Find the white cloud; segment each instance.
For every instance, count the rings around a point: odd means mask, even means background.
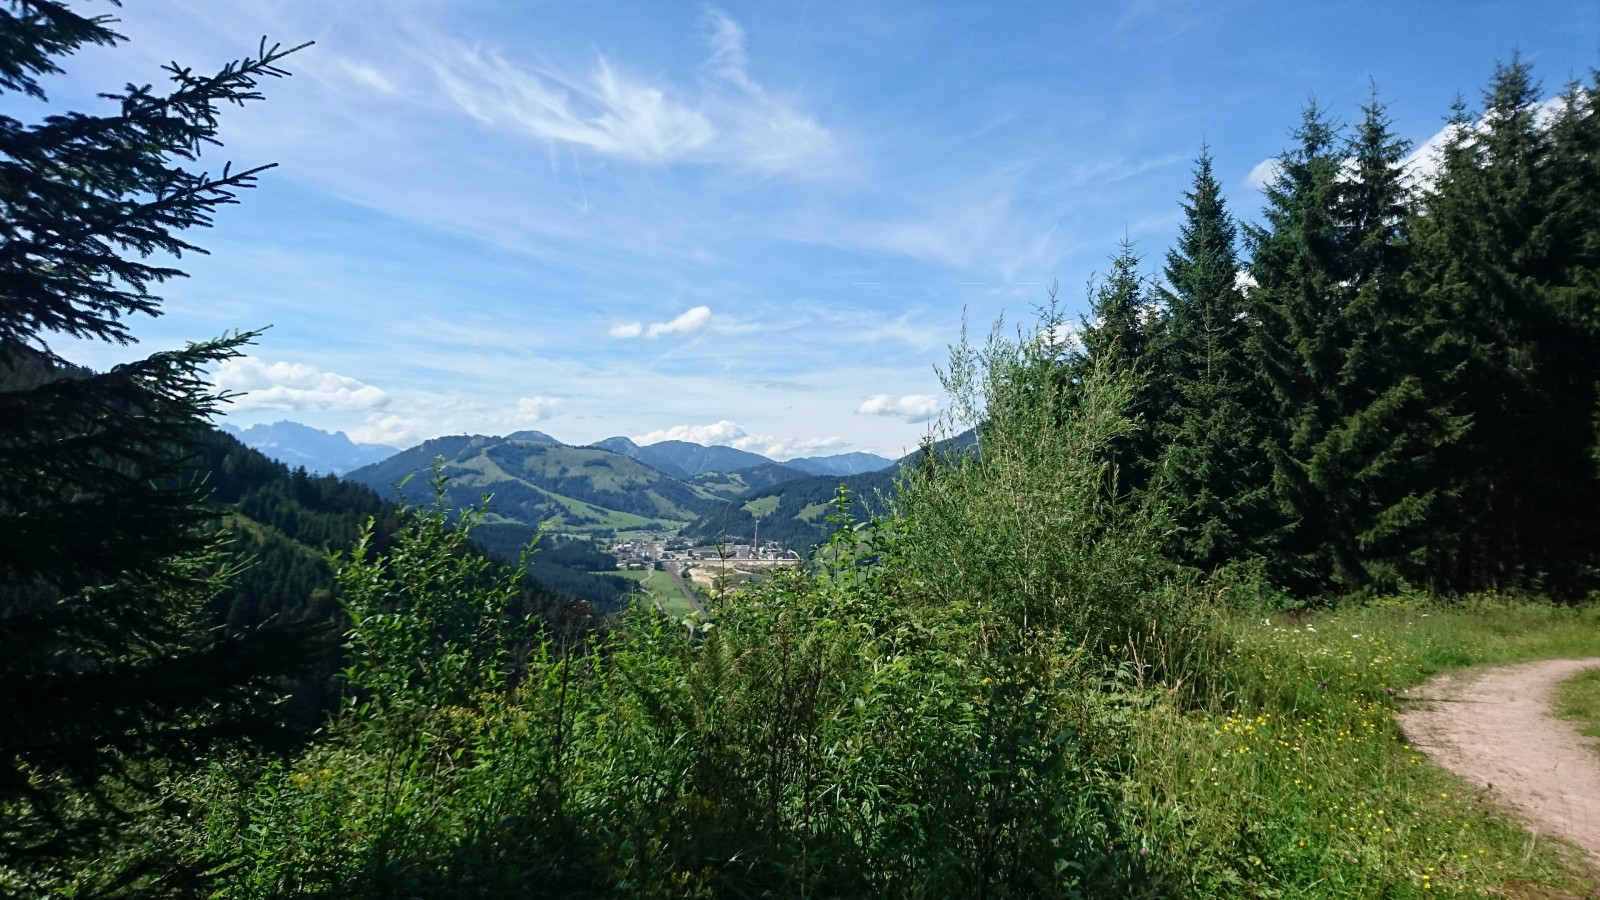
[[[258,358],[246,356],[225,360],[218,367],[214,381],[219,390],[242,393],[232,402],[235,409],[326,410],[361,410],[382,408],[390,402],[389,395],[380,389],[344,375],[320,370],[305,364],[281,362],[266,362]]]
[[[721,10],[707,12],[709,56],[699,92],[630,74],[602,54],[586,72],[565,72],[549,66],[533,67],[515,62],[498,53],[463,47],[452,48],[433,71],[447,98],[468,115],[489,126],[517,132],[545,141],[583,148],[602,155],[650,163],[725,162],[766,171],[794,170],[831,157],[835,143],[829,131],[810,117],[774,96],[749,76],[743,29]]]
[[[706,425],[677,425],[633,437],[634,441],[642,446],[669,440],[687,441],[704,445],[722,445],[733,446],[737,440],[748,438],[749,434],[744,426],[728,420],[724,420]]]
[[[1249,187],[1259,189],[1265,187],[1276,179],[1282,170],[1281,162],[1278,158],[1274,157],[1260,162],[1253,167],[1246,177],[1245,184]]]
[[[515,406],[477,395],[454,392],[405,391],[397,393],[387,407],[368,412],[360,424],[345,429],[354,441],[409,447],[435,436],[454,434],[487,434],[502,435],[540,421],[554,412],[556,400],[540,397],[520,397]]]
[[[611,326],[607,333],[609,337],[623,339],[637,338],[642,335],[650,339],[658,339],[661,335],[678,333],[687,334],[695,331],[706,325],[712,317],[712,310],[707,306],[701,305],[692,308],[668,321],[651,323],[648,327],[637,321]]]
[[[686,311],[668,322],[651,324],[646,331],[646,337],[654,339],[663,334],[680,333],[690,333],[704,326],[712,316],[709,306],[701,305]]]
[[[747,73],[748,57],[745,48],[745,32],[741,26],[720,9],[711,8],[706,11],[704,20],[710,31],[708,38],[712,53],[706,64],[708,68],[724,80],[750,90],[759,90],[750,80]]]
[[[743,163],[753,168],[775,171],[797,168],[812,160],[825,159],[833,153],[834,143],[831,133],[816,121],[773,97],[749,75],[744,29],[723,11],[711,7],[705,14],[711,55],[705,65],[715,84],[729,89],[734,96],[725,97],[713,92],[710,105],[722,122]]]
[[[849,442],[837,435],[819,438],[783,439],[771,435],[750,433],[744,425],[728,420],[721,421],[703,425],[677,425],[632,437],[636,443],[646,446],[668,440],[686,441],[708,446],[727,446],[756,453],[777,460],[838,450],[849,446]]]
[[[1402,161],[1401,166],[1412,179],[1414,185],[1423,186],[1430,184],[1438,172],[1443,160],[1442,153],[1449,142],[1464,128],[1469,128],[1473,134],[1483,134],[1488,126],[1482,118],[1469,126],[1458,123],[1448,123],[1422,143]],[[1557,96],[1533,105],[1535,119],[1541,127],[1548,128],[1559,114],[1563,105],[1562,97]]]
[[[518,403],[517,419],[520,424],[531,424],[541,422],[553,417],[562,405],[562,401],[557,398],[534,396],[519,398]]]
[[[878,394],[871,397],[859,405],[855,413],[866,415],[876,415],[902,418],[909,423],[915,423],[928,421],[938,414],[938,399],[931,395],[913,394],[896,397],[885,394]]]
[[[386,95],[394,95],[399,91],[392,80],[384,73],[377,68],[367,63],[351,59],[339,59],[336,68],[342,69],[344,74],[353,81],[365,87]]]
[[[1082,327],[1078,323],[1066,321],[1060,321],[1046,327],[1041,328],[1035,338],[1045,346],[1057,351],[1073,350],[1081,346]]]
[[[435,73],[446,94],[468,114],[486,124],[519,131],[542,140],[577,145],[602,154],[650,162],[672,161],[711,142],[716,131],[700,112],[669,98],[662,89],[617,71],[603,56],[586,76],[572,77],[520,68],[498,54],[461,49],[453,60],[435,66]]]
[[[849,442],[838,435],[828,437],[780,441],[770,444],[763,450],[757,451],[774,460],[784,460],[801,456],[824,455],[834,451],[839,451],[849,446]]]

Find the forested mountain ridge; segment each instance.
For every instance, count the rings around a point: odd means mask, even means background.
[[[803,457],[792,458],[784,461],[783,465],[800,469],[814,475],[852,475],[880,471],[896,464],[896,461],[870,453],[858,452],[851,452],[831,456]]]
[[[848,475],[822,474],[787,479],[763,486],[755,486],[715,507],[685,529],[690,537],[707,542],[746,542],[756,537],[758,521],[761,540],[776,540],[783,546],[803,553],[828,539],[835,527],[827,520],[841,488],[851,500],[850,516],[859,522],[887,512],[900,479],[907,468],[941,461],[947,462],[955,456],[975,450],[977,434],[971,429],[906,455],[884,467]]]
[[[718,499],[729,500],[744,494],[805,477],[809,474],[802,469],[779,463],[767,463],[762,465],[726,473],[718,472],[706,472],[689,479],[688,483]]]
[[[317,476],[274,460],[221,430],[198,431],[183,466],[170,476],[174,481],[197,485],[229,539],[228,566],[237,572],[208,603],[216,625],[242,632],[269,623],[316,623],[330,635],[337,635],[345,624],[328,555],[350,549],[370,519],[380,548],[385,546],[399,523],[398,508],[368,487],[327,475]],[[622,578],[589,575],[595,561],[552,546],[532,560],[519,605],[520,615],[559,619],[572,601],[585,601],[600,609],[613,609],[633,587]],[[313,727],[334,705],[340,690],[336,675],[343,667],[337,654],[329,654],[296,679],[285,715],[299,724]],[[0,364],[0,394],[21,391],[57,379],[87,379],[96,373],[86,368],[51,363],[29,348],[15,347]],[[493,532],[477,536],[485,550],[511,563],[530,534],[519,535],[517,547],[493,543]],[[424,485],[418,485],[413,500],[426,501]]]
[[[668,440],[642,446],[625,437],[617,436],[600,441],[592,446],[632,458],[681,480],[689,480],[699,475],[714,472],[727,473],[772,464],[773,461],[761,455],[725,446],[708,446],[680,440]]]
[[[197,445],[191,465],[232,539],[231,552],[239,574],[211,603],[218,622],[235,629],[253,628],[271,620],[323,622],[331,636],[341,633],[345,621],[328,555],[349,551],[371,518],[378,549],[386,548],[399,523],[398,507],[363,485],[287,467],[248,447],[224,432],[214,431]],[[575,547],[577,555],[551,540],[531,560],[515,614],[553,622],[566,619],[574,602],[588,603],[596,610],[614,610],[634,587],[623,578],[590,574],[600,560]],[[341,689],[337,676],[344,664],[336,653],[295,684],[290,703],[291,714],[302,724],[313,725],[334,706]],[[514,563],[532,532],[503,535],[487,529],[473,538],[478,547],[507,563]],[[426,483],[415,485],[411,500],[428,503]]]
[[[505,437],[462,435],[435,438],[378,463],[347,473],[344,477],[390,496],[405,479],[421,476],[442,456],[453,503],[465,503],[491,493],[490,524],[497,541],[532,531],[512,529],[513,524],[529,529],[543,525],[555,531],[605,531],[634,528],[674,528],[712,513],[738,498],[734,506],[777,485],[819,477],[802,468],[733,448],[670,440],[643,447],[622,436],[587,447],[568,446],[540,432],[519,432]],[[865,453],[801,461],[812,468],[857,469],[879,459]],[[805,547],[819,540],[809,525],[791,535]],[[840,475],[822,475],[822,479],[837,487]],[[868,480],[875,487],[887,480]],[[806,489],[807,498],[818,491]]]
[[[476,502],[485,494],[492,494],[489,523],[545,524],[555,530],[568,530],[663,527],[695,518],[715,501],[715,494],[691,486],[640,461],[605,450],[573,447],[551,441],[463,435],[432,439],[380,463],[348,473],[345,478],[369,486],[387,496],[395,496],[399,484],[428,472],[436,459],[443,457],[451,505]]]
[[[773,540],[804,555],[831,534],[832,528],[827,519],[832,512],[832,505],[842,486],[852,499],[852,516],[862,521],[887,510],[885,500],[893,494],[897,469],[851,475],[811,475],[785,481],[769,487],[753,489],[711,509],[687,527],[684,532],[694,540],[706,543],[748,543],[758,532],[762,541]]]

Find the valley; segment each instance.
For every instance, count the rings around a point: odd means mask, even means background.
[[[444,499],[452,508],[465,508],[488,498],[488,511],[479,541],[507,559],[537,534],[606,546],[628,535],[643,534],[664,542],[680,536],[706,546],[753,543],[759,535],[801,558],[828,535],[828,506],[842,485],[863,503],[862,515],[881,508],[875,499],[890,492],[896,461],[860,452],[777,461],[735,448],[669,440],[642,446],[625,437],[614,437],[586,446],[567,444],[543,432],[527,430],[503,436],[457,435],[435,438],[341,473],[340,478],[371,488],[386,499],[421,503],[429,498],[435,463],[444,479]],[[341,463],[375,449],[295,422],[229,429],[240,441],[290,466],[334,473]]]

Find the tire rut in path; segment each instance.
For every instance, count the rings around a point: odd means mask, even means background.
[[[1399,715],[1400,725],[1413,746],[1456,773],[1490,789],[1495,800],[1521,814],[1534,831],[1561,836],[1582,848],[1600,866],[1600,759],[1575,727],[1551,714],[1551,693],[1558,682],[1600,665],[1600,658],[1573,660],[1549,660],[1440,676],[1402,694],[1408,705]]]

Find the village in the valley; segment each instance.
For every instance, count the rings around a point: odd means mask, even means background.
[[[739,584],[765,577],[777,569],[802,565],[803,559],[799,553],[772,540],[761,541],[758,532],[753,542],[695,546],[686,539],[675,535],[618,541],[609,548],[617,560],[617,569],[626,571],[657,570],[667,573],[683,596],[699,611],[705,612],[703,601]]]

